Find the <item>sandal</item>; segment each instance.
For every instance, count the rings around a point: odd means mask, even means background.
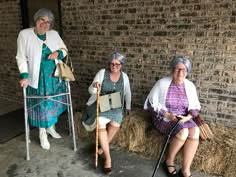
[[[184,175],[182,173],[181,168],[179,171],[179,177],[184,177]],[[191,175],[188,177],[192,177],[192,175]]]
[[[179,176],[174,165],[167,165],[166,161],[164,161],[163,166],[164,170],[168,177],[179,177]],[[174,169],[171,173],[168,168],[169,167],[173,167]]]

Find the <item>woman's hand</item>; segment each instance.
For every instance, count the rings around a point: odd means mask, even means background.
[[[28,85],[28,79],[21,79],[19,82],[21,87],[27,87]]]
[[[190,115],[184,116],[178,115],[180,116],[177,116],[181,118],[180,123],[184,123],[191,119],[193,117]]]
[[[171,114],[173,113],[166,112],[164,116],[166,118],[170,120],[171,121],[177,121],[178,120],[177,117],[181,118],[180,119],[180,123],[184,123],[192,118],[192,115],[190,114],[186,115],[188,116],[177,115]]]
[[[101,88],[101,84],[99,82],[95,82],[94,84],[93,82],[93,87],[97,88],[97,92],[99,92],[100,94]]]
[[[59,53],[56,51],[54,52],[52,52],[49,56],[48,54],[48,59],[53,60],[54,60],[58,57]]]
[[[101,86],[102,85],[98,82],[94,82],[96,83],[93,83],[93,87],[96,88],[100,90]]]
[[[164,116],[166,118],[171,121],[177,121],[177,119],[176,115],[168,112],[166,112]]]

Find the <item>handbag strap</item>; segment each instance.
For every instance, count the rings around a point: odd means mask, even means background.
[[[60,48],[59,50],[65,50],[67,53],[65,61],[66,66],[69,60],[71,71],[73,72],[74,71],[72,61],[70,57],[69,56],[68,50],[64,48]]]

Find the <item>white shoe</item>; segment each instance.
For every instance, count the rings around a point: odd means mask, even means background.
[[[50,145],[48,139],[47,138],[47,134],[45,128],[39,128],[39,134],[40,144],[43,149],[48,149],[46,150],[50,149]]]
[[[46,132],[52,136],[52,137],[57,139],[61,138],[60,134],[56,132],[55,128],[53,127],[55,126],[52,126],[48,128],[47,127]]]

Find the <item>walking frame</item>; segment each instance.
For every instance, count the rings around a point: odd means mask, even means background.
[[[172,133],[177,126],[178,126],[179,122],[181,119],[180,117],[175,117],[177,118],[177,122],[173,125],[170,131],[171,132],[169,132],[164,145],[163,147],[157,163],[156,164],[154,171],[152,175],[152,177],[155,177],[155,174],[157,170],[159,167],[161,160],[163,156],[168,143]]]
[[[67,105],[68,116],[69,130],[70,137],[72,134],[74,149],[74,151],[77,151],[75,135],[74,123],[73,112],[72,102],[71,97],[71,93],[70,84],[68,80],[65,81],[66,87],[66,92],[64,93],[59,94],[50,96],[27,96],[26,91],[26,87],[23,87],[24,106],[25,127],[25,131],[26,147],[26,160],[30,160],[29,150],[30,136],[30,131],[28,119],[28,111],[29,111],[43,102],[49,100],[60,103],[66,105]],[[28,108],[27,105],[27,100],[30,99],[38,99],[36,98],[40,98],[44,99],[44,100],[31,107]],[[66,94],[66,102],[63,102],[53,99],[60,96],[65,96]]]

